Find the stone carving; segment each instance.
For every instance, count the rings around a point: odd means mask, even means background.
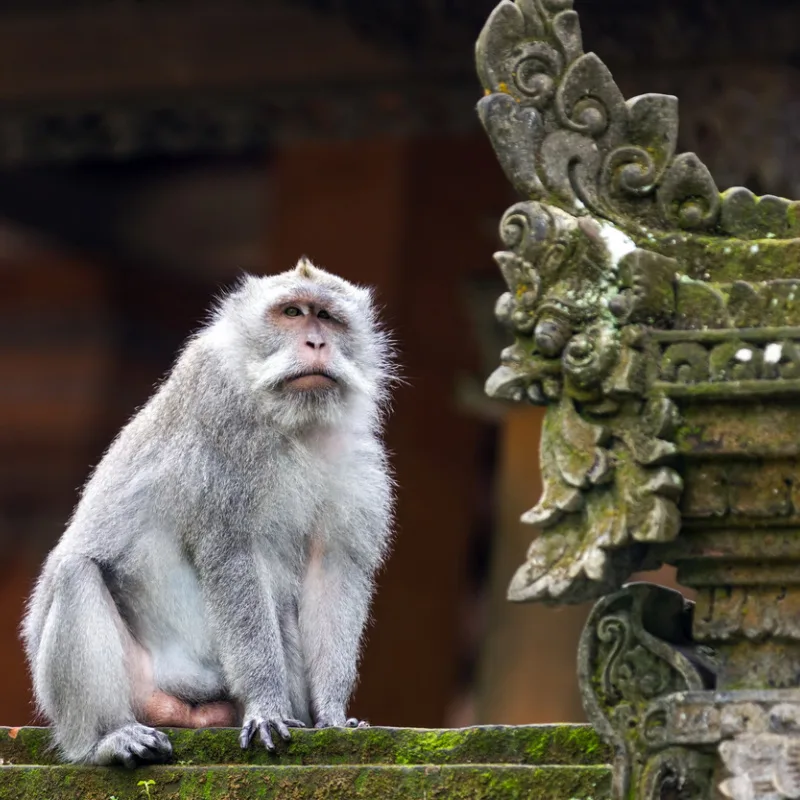
[[[686,691],[699,691],[713,683],[714,653],[693,645],[690,635],[692,607],[678,592],[646,584],[634,584],[598,602],[590,615],[579,646],[579,676],[585,710],[593,725],[615,749],[614,798],[629,798],[633,787],[640,787],[637,796],[645,800],[659,800],[668,785],[681,789],[681,798],[703,798],[709,786],[711,764],[707,758],[698,756],[663,734],[668,723],[667,709],[657,703],[659,698]]]
[[[499,230],[504,248],[494,256],[510,290],[499,299],[495,313],[515,337],[485,389],[493,397],[548,405],[541,455],[544,492],[539,504],[522,518],[542,531],[510,584],[509,598],[516,601],[580,602],[617,589],[633,571],[658,565],[661,545],[677,538],[681,522],[678,506],[684,482],[676,468],[676,434],[683,424],[675,399],[800,393],[800,324],[800,280],[791,275],[799,248],[778,248],[779,238],[797,231],[797,204],[736,189],[720,195],[708,171],[693,153],[676,155],[677,99],[653,93],[625,101],[599,57],[583,51],[577,16],[568,0],[503,0],[491,15],[477,43],[477,67],[486,92],[477,109],[506,175],[526,199],[507,210]],[[769,250],[777,275],[773,280],[743,280],[730,265],[749,263]]]
[[[628,227],[635,218],[639,232],[651,230],[720,231],[743,239],[786,238],[798,232],[798,203],[772,196],[757,197],[742,187],[721,194],[708,170],[694,153],[675,154],[678,128],[678,102],[674,96],[648,93],[626,101],[603,62],[593,53],[584,53],[578,18],[570,0],[505,0],[494,9],[479,38],[476,49],[478,73],[487,94],[477,108],[507,177],[523,196],[548,201],[574,213],[585,210]]]
[[[523,519],[545,531],[532,545],[527,560],[513,580],[509,593],[514,600],[580,601],[612,589],[643,564],[647,554],[642,544],[673,540],[679,529],[677,503],[683,482],[670,463],[677,449],[671,441],[678,420],[673,402],[663,396],[645,398],[646,381],[642,322],[668,317],[675,307],[672,280],[677,265],[672,259],[636,248],[629,238],[609,224],[586,217],[576,218],[557,208],[530,201],[512,206],[501,223],[501,236],[508,249],[495,255],[510,291],[498,301],[497,316],[516,334],[517,342],[503,353],[501,367],[488,379],[487,390],[492,396],[550,404],[543,439],[541,459],[545,490],[540,502]]]
[[[615,798],[711,798],[724,777],[721,791],[731,799],[800,797],[800,694],[800,368],[800,203],[735,188],[720,194],[706,166],[692,153],[676,154],[677,99],[649,93],[626,101],[599,57],[584,51],[572,0],[503,0],[492,13],[477,43],[477,67],[485,92],[477,110],[505,173],[522,197],[500,222],[501,251],[494,255],[508,287],[495,311],[514,339],[485,388],[495,398],[546,405],[541,451],[543,497],[522,519],[539,530],[507,593],[512,601],[578,602],[604,595],[591,614],[580,648],[580,680],[588,716],[615,751]],[[698,592],[695,608],[662,589],[636,586],[618,591],[631,574],[664,563],[678,566],[678,581]]]
[[[720,753],[724,763],[733,776],[721,783],[720,789],[724,796],[737,800],[773,800],[777,798],[800,798],[800,736],[786,736],[768,733],[754,735],[750,734],[721,744]]]
[[[615,750],[613,796],[620,799],[633,796],[643,800],[660,800],[668,788],[683,800],[710,797],[713,760],[711,748],[718,747],[721,760],[729,775],[719,786],[724,796],[739,800],[800,798],[800,698],[795,691],[713,692],[720,657],[715,651],[692,641],[693,617],[704,614],[675,591],[648,584],[633,584],[595,604],[579,645],[579,677],[587,717]]]

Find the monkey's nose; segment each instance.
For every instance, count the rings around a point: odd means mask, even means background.
[[[308,346],[314,350],[318,350],[322,349],[325,345],[324,340],[320,337],[309,337],[306,342],[307,346]]]

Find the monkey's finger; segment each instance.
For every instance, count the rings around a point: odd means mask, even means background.
[[[154,730],[153,737],[156,741],[157,745],[162,748],[172,750],[172,746],[169,737],[163,732],[158,730]]]
[[[286,725],[291,728],[295,727],[298,728],[305,728],[306,724],[302,721],[294,719],[283,719]]]
[[[262,721],[258,726],[260,737],[267,750],[271,751],[275,751],[275,745],[271,736],[269,723],[266,721]]]
[[[137,757],[143,761],[153,761],[155,757],[158,757],[159,751],[141,742],[130,744],[130,748]]]
[[[172,749],[169,739],[166,735],[159,731],[155,730],[150,734],[142,735],[140,742],[148,748],[155,751],[171,751]]]
[[[135,769],[137,766],[137,761],[134,755],[131,752],[125,751],[120,754],[120,759],[125,768],[131,769]]]
[[[275,729],[284,741],[287,741],[291,739],[291,734],[287,726],[284,721],[280,720],[275,720],[271,722]]]
[[[155,741],[151,743],[147,742],[143,743],[144,752],[137,752],[137,755],[153,763],[163,763],[168,762],[172,754],[171,745],[167,750],[160,741]]]
[[[248,720],[243,727],[239,738],[241,749],[247,749],[255,732],[256,726],[255,720]]]

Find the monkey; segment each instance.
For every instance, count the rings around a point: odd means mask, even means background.
[[[134,767],[171,759],[171,741],[158,727],[239,727],[242,749],[257,737],[270,752],[296,728],[361,725],[345,714],[355,683],[377,572],[387,556],[392,536],[395,486],[383,437],[396,372],[394,340],[379,319],[372,289],[346,281],[302,258],[293,269],[267,276],[246,276],[214,304],[208,317],[188,339],[165,378],[114,439],[85,484],[63,534],[45,560],[24,612],[21,633],[38,712],[51,723],[53,744],[65,762]]]

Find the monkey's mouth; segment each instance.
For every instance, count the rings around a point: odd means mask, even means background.
[[[321,370],[299,373],[289,377],[284,381],[284,387],[302,391],[328,389],[337,385],[338,381],[333,375],[326,371]]]

